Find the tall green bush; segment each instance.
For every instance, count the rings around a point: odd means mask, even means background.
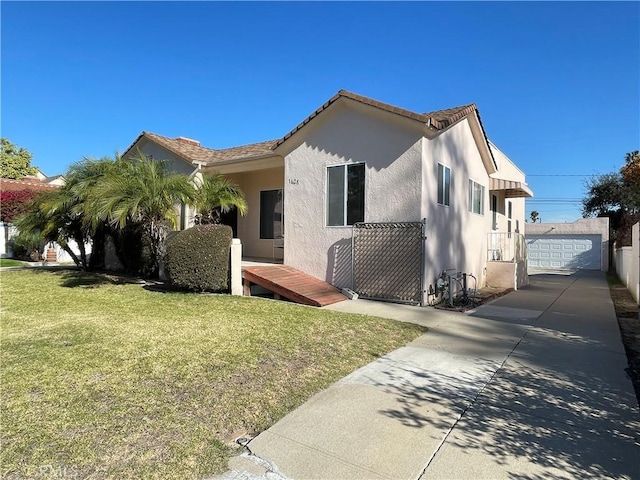
[[[167,240],[165,260],[165,267],[168,280],[173,285],[179,288],[194,291],[211,291],[216,292],[227,291],[229,287],[229,256],[232,237],[232,229],[224,225],[209,224],[211,225],[201,225],[176,233]]]
[[[145,278],[152,278],[154,271],[154,261],[150,245],[151,241],[143,225],[139,223],[131,223],[120,229],[113,229],[110,233],[115,249],[115,253],[125,272],[130,275]]]

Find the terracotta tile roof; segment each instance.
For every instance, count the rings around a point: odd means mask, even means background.
[[[143,131],[126,151],[122,156],[126,156],[141,138],[145,137],[190,163],[195,162],[202,163],[206,166],[221,162],[264,156],[273,154],[272,147],[276,142],[275,140],[251,144],[218,150],[202,147],[199,142],[183,137],[171,138],[149,132]]]
[[[276,147],[283,143],[336,101],[341,98],[348,98],[367,105],[423,123],[437,130],[441,130],[453,124],[478,109],[475,104],[469,104],[453,108],[422,114],[401,108],[341,89],[340,91],[299,124],[276,143]]]
[[[326,102],[288,133],[280,139],[262,142],[218,150],[202,147],[198,141],[183,137],[171,138],[149,132],[143,131],[123,154],[125,157],[143,136],[190,163],[197,162],[209,167],[218,163],[262,157],[276,154],[273,150],[283,143],[310,122],[317,116],[340,98],[347,98],[378,109],[420,122],[437,131],[447,128],[471,113],[475,112],[480,118],[475,104],[469,104],[447,109],[422,114],[388,104],[344,90],[340,91]]]
[[[255,143],[241,146],[218,150],[215,150],[213,157],[209,162],[209,164],[246,158],[261,157],[263,156],[274,155],[273,148],[278,140],[270,140],[263,142]]]
[[[431,118],[431,125],[438,129],[444,129],[475,111],[477,112],[477,108],[475,104],[468,104],[452,108],[425,113],[424,115]]]
[[[53,190],[60,187],[57,185],[46,183],[34,178],[25,178],[18,180],[2,178],[0,181],[0,191],[10,191],[29,190],[44,191]]]

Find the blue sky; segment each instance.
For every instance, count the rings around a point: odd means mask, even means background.
[[[636,2],[372,2],[249,3],[191,2],[2,2],[1,7],[1,135],[34,153],[33,163],[49,175],[63,173],[69,165],[85,156],[100,157],[123,151],[143,129],[171,137],[188,136],[213,149],[279,138],[342,88],[411,110],[422,112],[476,102],[489,138],[525,172],[536,196],[526,209],[539,211],[542,221],[571,221],[580,217],[579,199],[583,196],[585,176],[613,171],[623,165],[625,153],[640,148],[640,3]]]

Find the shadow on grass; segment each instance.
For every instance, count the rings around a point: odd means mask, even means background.
[[[173,286],[168,283],[159,281],[148,281],[144,284],[143,289],[155,293],[161,293],[168,294],[166,293],[181,294],[190,294],[195,292],[189,291]]]
[[[46,273],[52,273],[61,279],[60,286],[67,288],[97,288],[101,286],[110,285],[143,284],[144,280],[124,275],[100,272],[84,272],[74,267],[62,266],[44,266],[42,267],[32,267],[29,271],[37,274]]]
[[[230,293],[229,291],[212,292],[196,292],[183,289],[174,286],[166,282],[158,280],[148,279],[147,280],[122,274],[110,272],[84,272],[73,266],[39,266],[30,268],[29,271],[37,274],[44,273],[53,273],[61,279],[61,286],[67,288],[96,288],[107,285],[117,285],[136,284],[141,286],[145,290],[157,293],[168,293],[191,294],[197,293],[226,295]]]

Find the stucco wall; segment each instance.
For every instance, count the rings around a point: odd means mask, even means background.
[[[521,182],[525,182],[525,175],[496,145],[489,141],[490,148],[493,154],[498,170],[496,173],[491,175],[492,177]]]
[[[632,246],[622,247],[615,250],[614,253],[616,272],[620,279],[627,287],[636,301],[640,304],[640,236],[639,225],[637,222],[632,228]]]
[[[53,247],[56,252],[57,262],[62,263],[74,263],[73,258],[57,243],[53,242]],[[80,258],[80,249],[77,242],[74,240],[70,240],[68,245],[72,252]],[[86,242],[84,246],[85,253],[89,259],[92,251],[92,242]]]
[[[601,249],[601,270],[606,272],[609,268],[609,218],[583,218],[570,223],[527,223],[525,226],[525,237],[528,235],[577,235],[581,234],[596,235],[601,235],[602,240]]]
[[[487,279],[486,286],[496,288],[512,288],[516,290],[521,287],[529,284],[528,278],[527,265],[525,260],[518,262],[487,262]]]
[[[506,198],[504,191],[495,191],[491,194],[498,194],[498,213],[497,220],[499,232],[508,232],[508,210],[507,203],[512,201],[512,232],[524,234],[524,227],[526,218],[524,197]],[[496,178],[520,182],[525,182],[526,178],[525,174],[493,143],[489,142],[498,170],[498,171],[490,176]]]
[[[254,171],[241,174],[230,174],[225,177],[237,183],[243,192],[248,206],[247,216],[238,216],[238,237],[242,240],[243,256],[248,257],[273,258],[275,252],[275,258],[283,258],[282,249],[273,250],[273,239],[260,239],[260,191],[283,189],[284,168],[271,169]]]
[[[195,166],[187,162],[165,149],[144,139],[143,138],[139,144],[140,151],[146,155],[152,155],[154,160],[166,160],[168,163],[168,169],[171,171],[181,173],[188,175],[192,173],[196,168]],[[137,151],[133,151],[129,154],[136,157]]]
[[[421,204],[421,215],[427,219],[427,236],[425,266],[425,276],[426,288],[436,280],[442,270],[452,269],[474,275],[478,280],[478,287],[483,287],[486,278],[485,265],[487,242],[487,234],[490,230],[489,177],[479,154],[468,123],[465,119],[432,140],[424,139],[424,168],[422,172],[423,185]],[[437,205],[437,166],[439,162],[451,169],[450,206]],[[469,210],[469,178],[485,186],[484,215],[473,214]]]
[[[151,155],[153,159],[159,161],[163,160],[167,162],[168,171],[189,175],[196,171],[196,166],[192,165],[165,149],[143,138],[139,143],[138,147],[143,154],[147,155]],[[194,225],[193,218],[195,212],[189,206],[185,206],[184,210],[185,218],[184,223],[186,229]],[[174,210],[176,217],[176,223],[175,228],[179,230],[182,222],[181,217],[183,211],[180,205],[176,205]],[[136,149],[129,154],[135,157],[137,153]]]
[[[417,221],[421,219],[420,205],[421,199],[421,134],[393,116],[379,113],[369,107],[350,104],[333,106],[305,128],[305,140],[285,156],[285,263],[340,287],[351,287],[351,247],[352,227],[326,227],[326,166],[362,162],[366,163],[365,182],[365,222],[401,221]]]

